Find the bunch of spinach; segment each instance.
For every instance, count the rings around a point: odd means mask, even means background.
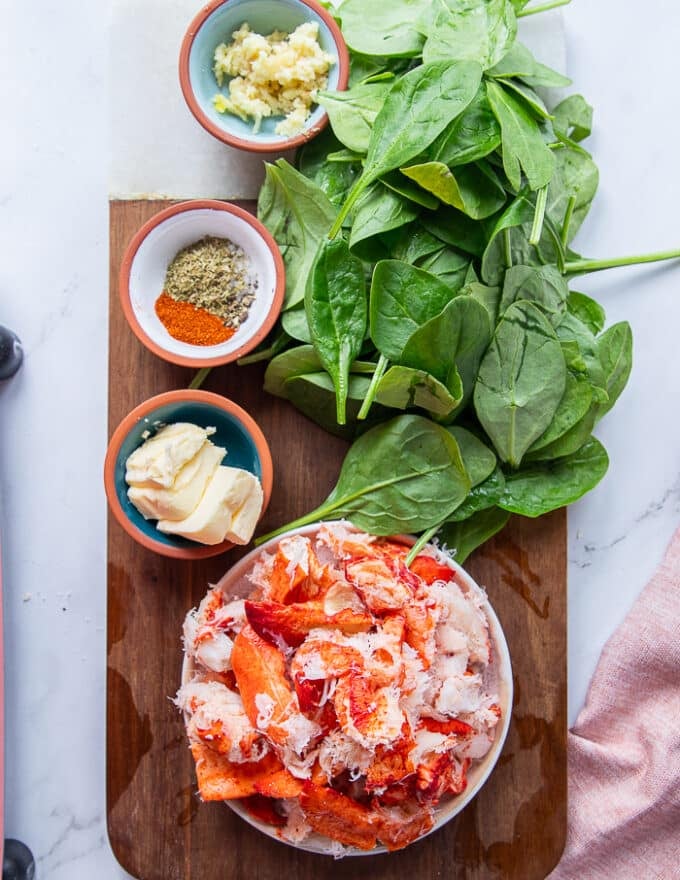
[[[368,7],[359,0],[345,0],[335,12],[350,49],[350,87],[343,93],[320,93],[319,100],[329,114],[330,128],[299,152],[296,169],[281,159],[268,167],[257,211],[280,245],[287,271],[286,298],[278,329],[249,360],[267,359],[265,390],[286,398],[327,430],[353,441],[335,490],[323,505],[292,526],[323,517],[344,516],[376,534],[409,531],[423,533],[419,545],[437,534],[461,559],[502,528],[511,513],[536,517],[577,500],[606,474],[607,453],[591,433],[624,389],[632,364],[632,334],[626,322],[605,329],[605,311],[593,299],[569,287],[576,276],[606,268],[680,256],[678,251],[612,260],[584,259],[569,246],[588,213],[598,186],[598,169],[583,145],[592,128],[592,109],[579,94],[553,104],[548,90],[568,86],[569,80],[539,62],[517,38],[517,18],[565,3],[559,0],[532,7],[522,0],[395,0]]]

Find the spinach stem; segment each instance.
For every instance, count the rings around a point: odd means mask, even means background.
[[[551,10],[552,9],[567,5],[572,1],[570,0],[550,0],[550,2],[534,7],[527,9],[526,8],[517,13],[518,18],[524,17]]]
[[[328,235],[329,240],[334,239],[339,233],[343,223],[359,197],[367,186],[362,176],[355,183],[349,193],[348,196],[334,222]]]
[[[504,258],[506,269],[512,268],[512,260],[511,247],[510,232],[507,228],[503,230],[503,242]]]
[[[441,528],[444,522],[439,522],[421,535],[411,549],[406,557],[405,562],[406,566],[409,567],[421,550],[437,533]]]
[[[650,254],[600,260],[581,259],[565,263],[565,273],[570,274],[585,274],[608,269],[680,258],[680,250],[670,250]]]
[[[530,234],[529,243],[534,246],[538,245],[540,241],[544,223],[548,191],[547,184],[538,191],[532,228]]]
[[[291,338],[283,331],[281,335],[276,338],[271,345],[266,348],[255,351],[237,360],[237,366],[245,366],[270,359],[280,352],[286,345]]]
[[[347,380],[341,378],[338,387],[336,387],[336,420],[339,425],[346,425],[346,416],[347,386]]]
[[[236,364],[239,366],[245,366],[267,360],[274,356],[277,352],[277,347],[273,345],[265,349],[253,353],[238,359]]]
[[[191,382],[188,387],[191,390],[199,389],[202,385],[205,380],[210,373],[212,368],[208,367],[204,367],[199,370],[196,374]]]
[[[303,516],[273,531],[262,536],[257,537],[254,541],[254,545],[258,546],[267,541],[288,531],[293,530],[312,523],[319,519],[323,519],[325,515],[331,508],[327,508],[322,506]]]
[[[326,518],[336,511],[341,510],[340,516],[351,520],[351,515],[346,514],[349,506],[362,497],[387,487],[419,478],[415,472],[404,476],[397,476],[374,483],[363,487],[342,497],[333,497],[337,486],[323,504],[304,516],[285,525],[265,535],[259,537],[253,542],[257,547],[264,542],[278,536],[283,533]],[[441,466],[436,470],[443,470]]]
[[[563,247],[566,249],[568,241],[569,230],[573,213],[576,203],[576,196],[571,196],[568,202],[563,222],[560,236]]]
[[[367,417],[377,392],[378,386],[388,366],[388,360],[382,355],[380,355],[364,400],[357,416],[358,420],[363,420]]]

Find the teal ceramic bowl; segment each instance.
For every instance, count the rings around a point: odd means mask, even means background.
[[[145,432],[153,433],[163,425],[180,422],[188,422],[204,427],[215,427],[217,432],[210,439],[216,445],[227,449],[224,464],[250,471],[261,481],[264,496],[262,514],[266,511],[271,494],[273,478],[273,467],[269,447],[259,427],[244,410],[228,399],[216,394],[198,390],[177,390],[155,396],[134,409],[121,423],[113,433],[106,456],[104,470],[105,489],[110,508],[115,518],[128,534],[143,546],[162,555],[182,559],[193,559],[214,556],[224,552],[234,546],[228,542],[209,546],[200,544],[178,536],[164,534],[158,531],[153,520],[146,520],[128,499],[125,466],[128,456],[146,440]]]
[[[201,125],[216,138],[233,147],[254,152],[269,152],[291,149],[302,145],[321,131],[328,121],[325,111],[319,106],[314,107],[303,131],[292,137],[277,135],[273,130],[282,117],[263,119],[260,131],[254,135],[252,122],[246,122],[231,114],[221,114],[214,109],[213,97],[220,91],[228,95],[228,84],[219,89],[213,73],[213,59],[216,46],[231,41],[231,35],[246,21],[255,32],[267,35],[276,29],[289,33],[302,23],[312,21],[319,25],[319,42],[323,50],[334,56],[338,61],[329,71],[328,90],[346,90],[349,73],[349,55],[339,28],[329,13],[314,0],[213,0],[194,18],[183,40],[179,62],[180,84],[190,110]]]

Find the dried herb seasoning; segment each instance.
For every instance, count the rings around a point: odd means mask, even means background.
[[[257,280],[253,278],[250,260],[242,248],[228,239],[207,236],[180,251],[169,265],[165,280],[164,291],[177,302],[185,302],[207,311],[221,319],[225,325],[236,330],[246,319],[257,292]]]

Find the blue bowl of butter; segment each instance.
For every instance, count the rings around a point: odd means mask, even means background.
[[[104,472],[106,493],[112,513],[121,526],[140,544],[165,556],[188,559],[214,556],[229,549],[244,536],[235,515],[228,532],[235,540],[216,539],[215,517],[197,516],[199,499],[204,510],[210,491],[215,495],[214,511],[225,513],[220,490],[241,503],[256,482],[262,487],[257,509],[251,516],[250,533],[255,519],[264,513],[271,493],[273,472],[269,447],[259,427],[247,413],[226,397],[199,390],[179,390],[157,395],[139,406],[124,419],[113,434],[106,456]],[[172,531],[176,529],[197,536],[193,540]],[[165,521],[168,531],[161,530]]]
[[[229,96],[228,81],[219,86],[214,72],[215,50],[223,44],[230,44],[233,36],[245,23],[254,34],[266,36],[275,31],[291,34],[301,25],[311,22],[317,29],[317,40],[321,51],[334,59],[327,72],[327,91],[346,90],[349,74],[349,55],[341,32],[332,15],[314,0],[217,0],[207,5],[192,21],[183,40],[179,62],[180,84],[189,109],[197,120],[209,133],[230,146],[254,152],[270,152],[292,149],[302,145],[321,131],[328,121],[325,111],[318,105],[314,105],[302,129],[298,133],[278,134],[276,128],[282,116],[263,117],[256,132],[252,117],[243,119],[228,112],[219,112],[214,101],[217,94]]]

